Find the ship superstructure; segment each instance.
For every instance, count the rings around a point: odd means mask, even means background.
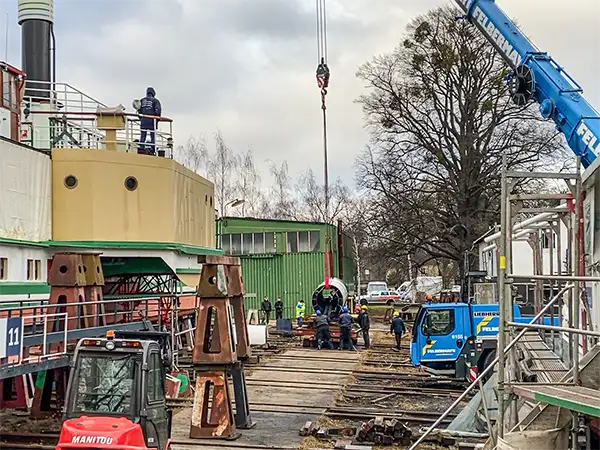
[[[73,87],[55,79],[53,0],[19,0],[19,23],[22,28],[22,69],[0,62],[0,321],[10,324],[19,318],[24,339],[18,352],[0,351],[0,384],[17,379],[15,391],[28,385],[32,373],[66,364],[60,357],[68,352],[67,330],[89,328],[104,334],[104,328],[116,324],[125,329],[138,329],[151,323],[160,328],[166,323],[186,321],[185,313],[193,310],[202,261],[209,255],[222,253],[215,246],[215,213],[212,183],[173,160],[173,121],[167,117],[156,117],[156,156],[139,153],[140,115],[121,106],[108,105]]]

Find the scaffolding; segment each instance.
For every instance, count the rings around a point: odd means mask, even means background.
[[[600,277],[585,276],[585,255],[583,249],[583,190],[579,159],[576,173],[534,173],[507,171],[505,157],[502,166],[500,231],[485,238],[488,248],[497,250],[497,278],[499,309],[498,351],[495,360],[485,369],[438,419],[409,449],[415,450],[424,440],[473,389],[482,387],[482,381],[492,370],[497,370],[497,388],[498,414],[494,426],[487,416],[491,446],[485,448],[514,448],[504,439],[527,429],[547,406],[557,408],[554,430],[544,429],[543,436],[559,432],[559,420],[564,411],[571,412],[562,426],[564,441],[556,437],[554,448],[581,449],[580,434],[585,434],[586,446],[590,449],[590,418],[600,418],[600,370],[589,362],[593,357],[598,364],[600,352],[597,344],[600,332],[593,330],[586,301],[585,282],[600,282]],[[539,332],[542,342],[549,340],[553,351],[557,340],[562,344],[566,335],[567,351],[562,353],[568,369],[555,381],[522,382],[517,377],[516,345],[525,337]],[[523,278],[536,282],[534,293],[534,318],[527,324],[514,322],[512,280]],[[571,192],[564,194],[512,194],[517,182],[531,178],[563,180]],[[512,273],[512,241],[526,237],[532,247],[534,268],[533,275]],[[546,274],[539,249],[540,239],[550,239],[550,274]],[[562,203],[557,207],[524,207],[525,201],[558,200]],[[563,264],[560,241],[560,221],[565,225],[567,232],[567,256]],[[524,401],[534,401],[538,405],[523,417],[519,417],[519,406]],[[517,223],[513,220],[516,212],[523,214],[538,214]],[[544,301],[544,281],[550,285],[550,301]],[[592,367],[582,378],[581,367]],[[556,261],[553,256],[555,236],[557,241]],[[566,310],[562,309],[563,298],[567,296]],[[548,326],[544,321],[548,314],[550,321]]]

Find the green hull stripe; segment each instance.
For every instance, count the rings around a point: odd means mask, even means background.
[[[25,240],[15,239],[0,237],[0,244],[4,244],[20,246],[44,247],[49,247],[48,241],[29,241]]]
[[[6,295],[49,294],[50,290],[50,286],[45,282],[0,282],[0,295]]]
[[[139,250],[154,250],[177,251],[181,253],[192,255],[220,255],[224,252],[220,249],[208,248],[186,244],[136,241],[56,241],[52,240],[48,242],[51,247],[64,247],[83,248],[106,249]]]
[[[184,254],[193,255],[223,255],[222,249],[209,248],[186,244],[157,242],[133,241],[58,241],[52,240],[39,242],[0,237],[0,243],[11,245],[41,247],[57,247],[105,249],[144,250],[154,250],[177,251]]]
[[[201,269],[199,268],[177,268],[175,272],[177,273],[175,274],[199,274],[201,273]]]

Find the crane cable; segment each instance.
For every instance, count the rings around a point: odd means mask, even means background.
[[[325,0],[316,0],[317,25],[316,29],[317,33],[317,65],[316,76],[317,84],[320,90],[321,98],[321,106],[323,118],[323,137],[324,159],[324,180],[325,222],[330,224],[329,209],[328,163],[326,103],[325,101],[329,84],[330,72],[327,63],[327,33],[326,10]],[[331,277],[333,264],[331,250],[331,237],[327,231],[325,238],[325,273],[324,288],[329,290],[329,278]]]

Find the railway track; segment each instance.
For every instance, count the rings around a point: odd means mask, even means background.
[[[275,420],[288,421],[293,415],[300,416],[324,417],[357,425],[376,417],[399,420],[415,430],[432,425],[440,415],[439,409],[456,398],[464,390],[464,381],[439,377],[412,370],[407,351],[391,352],[388,345],[376,345],[362,355],[359,368],[350,364],[347,352],[315,352],[292,349],[286,355],[270,349],[253,352],[261,361],[257,364],[247,364],[246,386],[257,393],[249,401],[250,413],[274,414]],[[16,432],[0,434],[0,450],[54,450],[59,433],[22,433]],[[211,440],[210,447],[234,447],[242,449],[288,450],[299,447],[255,444],[250,445],[239,442],[215,443]],[[193,399],[169,399],[167,405],[180,411],[191,408]],[[330,400],[322,405],[311,396],[324,395],[321,391],[338,392],[334,402]],[[190,368],[193,375],[193,366],[189,358],[180,360],[179,368]],[[187,446],[196,444],[189,441],[179,442],[175,439],[173,443]],[[448,425],[456,415],[452,413],[441,425]],[[380,365],[381,370],[373,370]],[[286,444],[285,440],[278,444]]]
[[[276,412],[284,414],[296,414],[300,413],[305,414],[312,413],[338,419],[354,419],[366,421],[379,416],[391,419],[398,419],[405,423],[418,424],[427,424],[432,423],[438,418],[439,413],[435,411],[401,410],[396,409],[392,410],[379,408],[345,407],[338,406],[330,407],[325,407],[311,406],[299,404],[275,404],[263,402],[249,402],[250,412]],[[193,402],[192,398],[184,399],[172,399],[167,402],[167,406],[176,408],[189,407]],[[450,418],[456,415],[449,415]]]
[[[2,432],[0,435],[0,448],[8,450],[54,450],[58,439],[58,434],[32,433]]]

